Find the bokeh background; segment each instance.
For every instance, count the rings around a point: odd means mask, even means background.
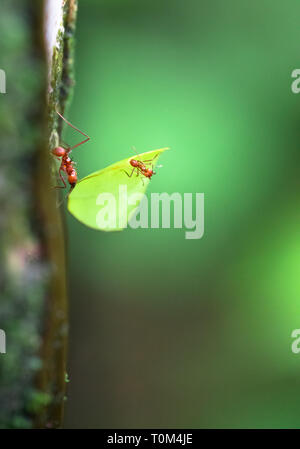
[[[249,0],[152,0],[84,0],[79,5],[76,56],[76,87],[68,118],[93,138],[74,154],[81,177],[131,155],[132,144],[141,152],[166,146],[173,148],[161,157],[162,167],[147,192],[205,192],[205,234],[201,240],[186,240],[181,229],[127,230],[120,233],[103,233],[88,229],[67,213],[69,233],[70,315],[69,378],[65,427],[129,428],[296,427],[300,427],[300,356],[291,352],[291,331],[300,327],[299,300],[299,189],[300,97],[291,92],[291,71],[300,67],[299,1]],[[79,138],[68,129],[65,140],[72,142]]]

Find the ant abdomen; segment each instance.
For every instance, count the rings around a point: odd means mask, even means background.
[[[72,170],[69,175],[68,177],[68,181],[71,186],[75,186],[75,185],[77,182],[77,175],[75,170]]]

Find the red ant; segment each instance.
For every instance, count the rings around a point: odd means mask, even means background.
[[[141,161],[137,159],[131,159],[129,162],[130,164],[133,168],[130,174],[129,174],[124,170],[123,170],[127,175],[128,177],[132,177],[133,174],[136,169],[137,176],[140,174],[147,178],[151,181],[152,176],[156,174],[156,173],[153,169],[153,165],[152,163],[152,168],[147,168],[145,164],[146,163],[152,162],[158,155],[156,153],[155,157],[149,160]],[[142,180],[143,182],[143,177]]]
[[[77,172],[74,166],[74,162],[69,156],[70,152],[77,147],[90,140],[90,137],[88,136],[73,125],[68,121],[57,111],[56,111],[59,116],[71,127],[86,137],[86,139],[77,144],[72,147],[65,148],[61,146],[56,147],[52,150],[52,154],[57,157],[61,159],[61,164],[59,170],[59,176],[65,186],[56,186],[56,188],[67,188],[66,183],[63,177],[61,172],[66,173],[68,177],[68,181],[70,185],[69,195],[76,185],[78,179],[77,176]]]

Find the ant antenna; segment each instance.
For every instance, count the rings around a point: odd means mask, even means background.
[[[135,146],[131,146],[131,150],[135,153],[133,154],[138,157],[139,158],[140,158],[140,154],[137,154],[137,151]]]
[[[57,114],[72,128],[80,133],[84,136],[86,137],[86,139],[70,148],[69,151],[70,151],[81,145],[91,139],[90,138],[90,137],[86,134],[73,125],[66,119],[56,110]]]

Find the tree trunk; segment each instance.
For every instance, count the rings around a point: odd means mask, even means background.
[[[0,355],[0,428],[58,427],[62,425],[66,380],[67,307],[65,261],[65,232],[60,210],[56,204],[56,193],[53,187],[56,169],[50,149],[58,143],[61,127],[57,119],[56,109],[63,113],[72,85],[72,53],[77,4],[74,0],[2,0],[0,22],[0,68],[6,74],[6,93],[0,93],[0,203],[1,207],[0,224],[0,327],[6,334],[6,353]]]

